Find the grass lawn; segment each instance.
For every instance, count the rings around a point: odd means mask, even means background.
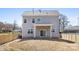
[[[70,43],[66,41],[59,41],[55,40],[55,42],[53,38],[53,40],[49,40],[48,38],[48,40],[36,39],[37,40],[32,39],[28,40],[30,39],[26,40],[16,39],[18,40],[15,40],[11,42],[1,45],[0,48],[1,51],[77,51],[78,50],[79,52],[79,44],[77,43]]]

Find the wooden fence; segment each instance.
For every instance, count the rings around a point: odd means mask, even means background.
[[[61,34],[62,38],[62,39],[71,40],[69,41],[79,42],[79,33],[63,33]]]

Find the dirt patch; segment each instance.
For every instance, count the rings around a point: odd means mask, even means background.
[[[18,34],[16,33],[3,33],[5,34],[0,34],[0,45],[5,43],[8,42],[9,42],[16,39],[18,36]]]
[[[29,39],[28,40],[23,40],[22,42],[21,39],[18,39],[11,42],[7,43],[0,46],[0,49],[1,51],[78,51],[79,50],[79,44],[78,43],[68,43],[68,42],[64,42],[64,41],[57,41],[53,39],[53,40],[41,40],[40,38],[39,40],[34,40],[34,39],[31,39],[29,40]],[[54,40],[54,41],[53,40]]]

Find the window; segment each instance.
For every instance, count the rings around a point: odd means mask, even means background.
[[[40,19],[37,20],[40,21]]]
[[[55,29],[53,29],[52,32],[55,32]]]
[[[28,29],[28,34],[33,34],[33,29]]]
[[[35,19],[33,17],[32,22],[33,23],[35,23]]]
[[[24,23],[27,23],[27,21],[28,20],[24,19]]]
[[[28,34],[30,34],[30,30],[28,30]]]
[[[31,35],[33,33],[33,29],[31,29]]]

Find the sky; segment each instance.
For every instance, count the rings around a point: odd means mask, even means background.
[[[34,8],[31,8],[0,8],[0,22],[10,23],[13,24],[14,23],[14,19],[18,25],[21,26],[22,24],[22,13],[25,11],[32,11],[33,9]],[[68,21],[70,21],[69,25],[70,24],[74,26],[79,25],[79,19],[78,21],[79,17],[79,8],[35,8],[34,9],[35,10],[40,10],[38,9],[45,10],[57,10],[62,14],[66,15],[68,17]]]

